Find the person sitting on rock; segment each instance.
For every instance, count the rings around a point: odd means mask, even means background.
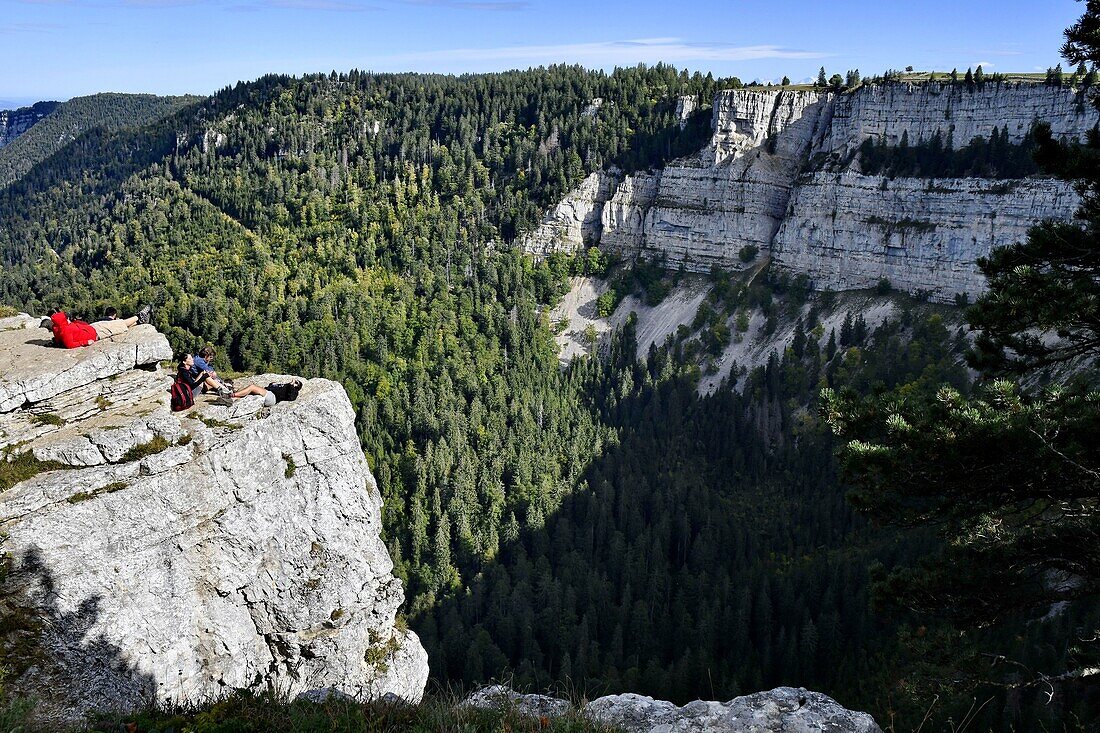
[[[199,352],[193,355],[197,368],[205,372],[211,376],[218,376],[218,372],[216,372],[210,364],[218,353],[208,342],[206,346],[199,349]]]
[[[296,400],[303,385],[302,381],[297,379],[287,383],[269,383],[266,388],[255,385],[248,385],[233,393],[232,397],[239,398],[251,395],[256,395],[264,397],[264,407],[274,406],[277,402],[290,401]]]
[[[194,358],[191,354],[183,354],[178,363],[177,378],[186,383],[193,391],[198,390],[202,392],[217,392],[227,397],[231,394],[230,390],[217,378],[197,367]]]
[[[103,319],[96,321],[91,324],[99,340],[106,339],[123,333],[130,328],[136,325],[150,323],[152,314],[152,305],[146,305],[138,311],[137,315],[124,319],[118,317],[117,310],[113,307],[108,307],[105,311]]]

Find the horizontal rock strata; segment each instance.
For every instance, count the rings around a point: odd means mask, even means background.
[[[1037,120],[1048,122],[1057,137],[1078,140],[1099,121],[1095,108],[1077,90],[1030,84],[985,84],[981,87],[928,83],[869,85],[852,92],[727,90],[714,98],[711,144],[694,156],[671,163],[662,170],[623,175],[617,171],[594,174],[565,198],[523,242],[529,252],[572,251],[595,244],[628,257],[662,258],[668,267],[706,273],[714,266],[737,270],[752,264],[746,246],[771,254],[775,264],[810,276],[819,287],[862,289],[886,276],[895,286],[947,302],[960,293],[974,296],[985,288],[974,262],[995,247],[1018,241],[1035,222],[1045,219],[1071,220],[1080,200],[1069,183],[1040,178],[1014,180],[883,178],[860,175],[856,148],[868,138],[896,145],[906,137],[913,145],[938,133],[959,148],[976,136],[988,137],[995,128],[1008,131],[1010,141],[1019,143]]]
[[[198,704],[236,689],[271,690],[292,696],[331,689],[363,700],[391,694],[418,701],[427,677],[427,658],[416,636],[394,622],[404,595],[381,537],[381,498],[361,450],[350,402],[340,384],[321,379],[306,380],[299,399],[266,408],[256,395],[222,407],[197,394],[195,408],[178,414],[169,411],[166,372],[134,370],[134,354],[158,354],[163,337],[149,326],[128,330],[127,357],[115,356],[120,345],[100,344],[69,351],[43,346],[46,329],[14,329],[0,334],[8,362],[29,365],[13,383],[34,387],[7,390],[21,405],[0,416],[5,460],[38,459],[40,472],[0,494],[0,525],[8,575],[0,601],[11,689],[42,699],[43,716],[71,720],[90,710],[127,710],[149,703]],[[251,381],[263,385],[291,377],[262,374]],[[65,390],[38,388],[65,375]]]

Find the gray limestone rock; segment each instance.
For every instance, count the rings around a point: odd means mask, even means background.
[[[821,731],[834,731],[838,733],[881,733],[881,729],[867,713],[849,711],[827,696],[801,688],[780,687],[772,690],[739,697],[725,703],[697,700],[679,708],[667,702],[632,694],[609,696],[592,701],[584,708],[586,715],[601,722],[619,727],[628,733],[817,733]]]
[[[9,412],[27,403],[36,403],[97,380],[125,373],[137,367],[171,359],[173,354],[166,338],[150,325],[136,326],[115,337],[75,349],[63,349],[51,345],[52,333],[45,328],[28,328],[25,324],[22,328],[0,329],[0,413]]]
[[[11,570],[0,596],[0,615],[27,623],[14,625],[24,654],[13,662],[9,689],[37,697],[45,717],[69,721],[93,709],[127,710],[147,703],[198,704],[235,689],[270,690],[292,697],[311,690],[330,690],[362,700],[391,694],[410,701],[421,698],[428,671],[426,655],[415,635],[394,621],[404,595],[381,537],[381,498],[361,450],[350,402],[340,384],[321,379],[307,380],[298,400],[262,409],[262,397],[237,400],[232,407],[218,407],[197,394],[194,410],[174,414],[167,408],[168,375],[132,370],[138,357],[134,340],[67,351],[52,350],[15,380],[2,382],[23,407],[0,416],[8,453],[27,452],[71,467],[42,472],[0,494],[0,537]],[[5,357],[35,348],[36,329],[22,329],[22,347],[0,332]],[[54,416],[25,443],[18,430],[33,425],[35,411]],[[289,379],[278,374],[254,377],[259,385]],[[161,336],[132,329],[145,345]],[[63,374],[65,389],[54,387]]]
[[[609,200],[620,177],[618,171],[592,173],[573,191],[568,194],[550,211],[546,214],[540,226],[524,240],[523,247],[529,252],[543,256],[558,252],[575,252],[589,245],[599,242],[601,233],[601,222],[604,204]]]
[[[588,719],[632,733],[817,733],[824,730],[839,733],[882,733],[869,714],[847,710],[830,697],[801,688],[780,687],[772,690],[739,697],[724,703],[697,700],[680,708],[669,702],[631,693],[601,697],[584,705],[581,710]],[[474,692],[462,704],[482,708],[508,707],[530,717],[564,715],[572,706],[566,701],[540,695],[522,695],[502,686],[493,686]]]
[[[534,718],[563,715],[570,710],[571,705],[568,701],[538,694],[520,694],[503,685],[494,685],[477,690],[462,701],[461,706],[483,709],[513,709],[521,715]]]

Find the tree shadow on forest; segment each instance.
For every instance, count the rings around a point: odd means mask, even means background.
[[[565,498],[541,528],[525,528],[492,559],[467,572],[468,587],[450,595],[415,623],[429,651],[434,678],[472,683],[510,674],[521,686],[545,689],[566,684],[569,692],[588,696],[631,691],[684,703],[696,698],[723,699],[784,684],[820,684],[827,671],[868,647],[859,634],[871,631],[865,565],[839,561],[827,551],[805,561],[821,545],[845,543],[867,529],[846,503],[842,489],[826,468],[808,472],[803,464],[832,460],[828,443],[803,448],[802,464],[788,467],[789,455],[769,465],[774,443],[762,432],[750,399],[729,390],[701,400],[690,381],[677,379],[642,389],[615,404],[613,422],[629,427],[583,470],[579,490]],[[851,617],[836,630],[819,631],[805,619],[821,617],[819,606]],[[804,583],[806,599],[790,600],[781,594]],[[790,576],[780,592],[773,578],[781,572]],[[867,610],[847,611],[847,603]]]
[[[153,701],[157,683],[152,676],[137,669],[122,650],[95,631],[102,617],[102,595],[90,595],[70,610],[66,610],[55,577],[38,548],[31,548],[18,556],[6,558],[7,567],[0,586],[0,658],[7,675],[4,693],[12,697],[28,698],[36,704],[34,717],[43,722],[61,725],[77,722],[88,712],[141,709]]]

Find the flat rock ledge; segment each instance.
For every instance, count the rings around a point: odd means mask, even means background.
[[[51,346],[52,330],[39,326],[44,319],[21,314],[13,317],[0,319],[0,413],[5,413],[28,404],[51,398],[73,388],[172,358],[172,352],[166,337],[149,324],[136,326],[117,336],[77,349],[64,349]]]
[[[36,698],[41,719],[72,722],[92,711],[127,711],[152,702],[170,706],[203,704],[239,688],[288,696],[338,694],[365,701],[391,695],[411,702],[421,699],[428,674],[427,656],[417,637],[396,619],[404,594],[381,536],[381,498],[360,446],[351,403],[339,383],[308,378],[298,399],[266,409],[260,396],[241,399],[226,408],[199,394],[192,410],[174,414],[168,407],[171,372],[156,365],[171,354],[166,339],[150,326],[132,328],[121,338],[74,350],[52,349],[37,317],[0,319],[0,459],[28,470],[22,481],[0,492],[0,545],[6,577],[0,587],[0,648],[7,668],[6,690]],[[292,377],[269,374],[236,381],[264,385]]]
[[[772,690],[738,697],[725,703],[698,700],[681,707],[645,696],[630,693],[602,697],[585,704],[580,708],[583,715],[594,721],[632,733],[822,733],[883,733],[868,713],[849,711],[828,696],[802,688],[780,687]],[[560,716],[572,708],[570,702],[543,695],[519,694],[504,686],[490,686],[474,692],[461,704],[479,708],[512,708],[521,714],[535,718]]]

